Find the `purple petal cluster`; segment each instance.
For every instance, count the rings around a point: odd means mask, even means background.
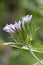
[[[28,15],[22,18],[22,22],[20,21],[17,22],[19,23],[15,22],[15,24],[11,24],[9,25],[7,24],[3,29],[3,31],[10,33],[12,33],[19,29],[20,31],[21,29],[21,23],[23,28],[24,27],[24,23],[27,22],[28,22],[32,19],[32,15],[28,16],[30,15]]]
[[[12,33],[16,31],[16,29],[21,29],[20,25],[21,25],[20,21],[17,23],[16,21],[15,24],[11,24],[9,25],[7,24],[3,29],[5,32]]]
[[[28,16],[30,15],[28,15],[22,18],[22,25],[24,28],[24,23],[26,22],[30,22],[31,18],[32,20],[32,15]]]
[[[11,33],[15,31],[12,29],[15,29],[15,26],[12,24],[8,25],[8,24],[2,29],[5,31],[9,33],[11,32]]]

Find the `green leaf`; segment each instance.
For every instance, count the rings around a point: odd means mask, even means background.
[[[7,42],[2,44],[5,46],[10,46],[16,48],[14,47],[21,49],[29,51],[29,50],[27,46],[19,43]],[[43,51],[38,50],[36,49],[37,47],[34,48],[33,46],[31,49],[33,52],[43,53]]]
[[[38,51],[40,51],[40,53],[43,53],[43,44],[39,42],[35,43],[32,45],[32,48]]]
[[[19,48],[19,47],[23,47],[24,44],[19,43],[7,42],[2,44],[5,46],[9,46]]]

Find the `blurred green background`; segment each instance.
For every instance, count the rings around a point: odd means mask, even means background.
[[[33,47],[36,47],[37,45],[37,49],[42,50],[43,52],[43,0],[0,0],[0,65],[32,65],[37,62],[28,51],[24,50],[20,50],[20,49],[13,48],[6,46],[2,46],[3,42],[11,42],[12,41],[9,36],[9,34],[8,34],[3,31],[3,27],[7,24],[14,23],[14,22],[19,20],[20,18],[20,21],[22,17],[29,14],[30,15],[31,13],[32,17],[33,15],[32,22],[34,22],[34,24],[35,24],[39,27],[41,28],[37,31],[36,36],[36,40],[34,44],[33,43]],[[35,53],[40,59],[43,59],[43,53],[37,53],[39,52]]]

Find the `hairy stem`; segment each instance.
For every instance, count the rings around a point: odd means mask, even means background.
[[[28,43],[28,47],[30,52],[35,59],[42,65],[43,65],[43,63],[41,63],[40,59],[37,57],[31,49],[31,47]]]

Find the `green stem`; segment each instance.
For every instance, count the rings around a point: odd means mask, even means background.
[[[30,52],[35,59],[42,65],[43,65],[43,63],[41,63],[40,59],[37,57],[31,49],[31,47],[28,43],[28,47]]]
[[[16,39],[10,34],[11,38],[17,43]]]

